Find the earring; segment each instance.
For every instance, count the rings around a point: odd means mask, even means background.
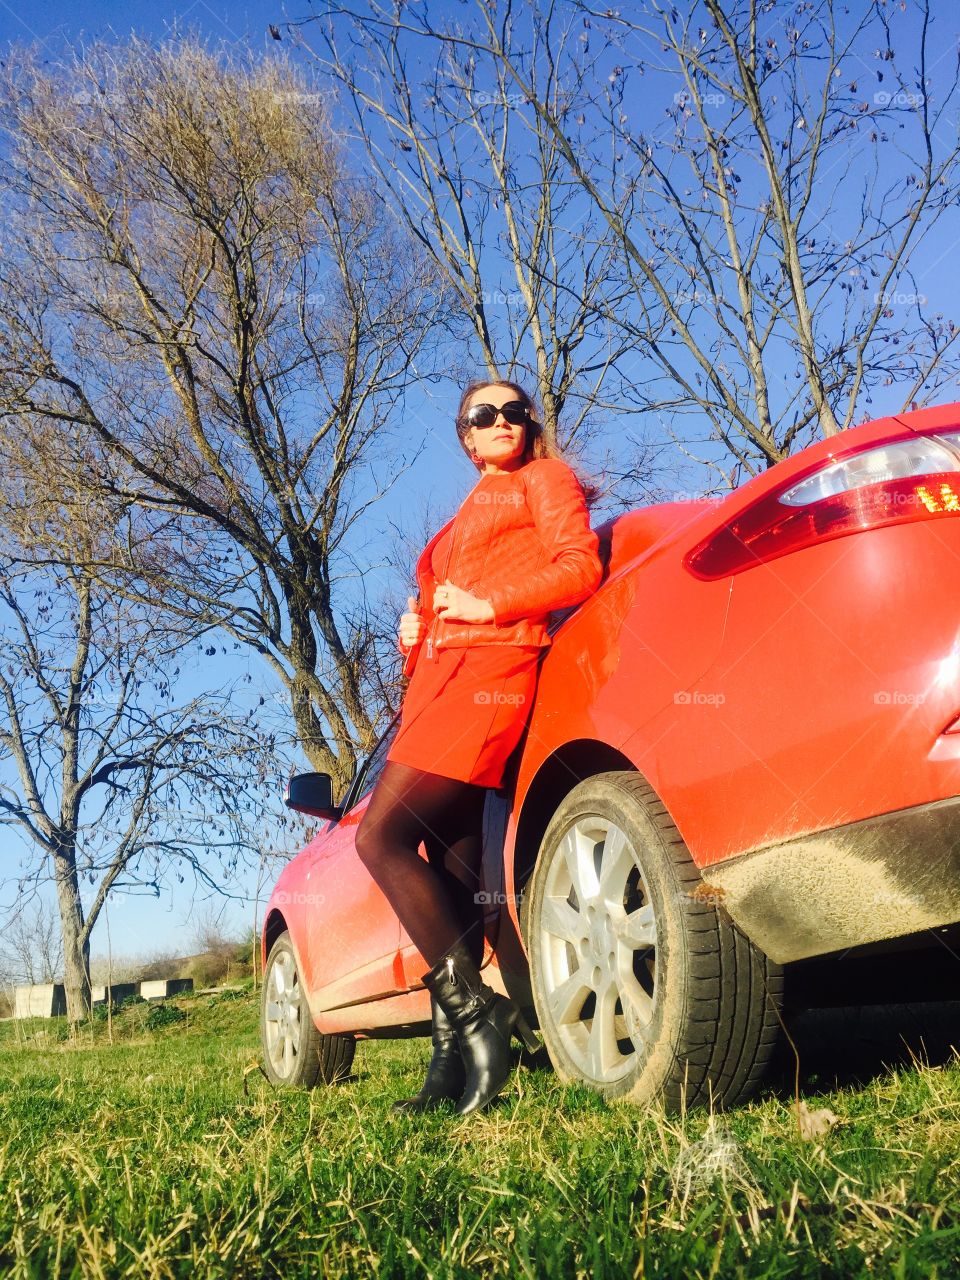
[[[480,465],[481,461],[480,457],[477,454],[473,453],[470,455],[471,459],[475,464]]]

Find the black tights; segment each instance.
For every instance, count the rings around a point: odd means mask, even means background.
[[[358,855],[391,904],[408,935],[430,967],[434,967],[457,941],[463,941],[478,968],[483,956],[483,907],[477,901],[482,846],[484,787],[436,775],[388,759],[378,779],[355,836]],[[417,850],[423,841],[430,861],[425,861]]]

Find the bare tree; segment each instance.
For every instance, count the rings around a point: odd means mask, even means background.
[[[57,913],[40,898],[32,900],[28,898],[15,904],[4,924],[0,949],[0,970],[7,974],[10,982],[33,984],[52,983],[58,980],[62,972],[63,958],[62,931]]]
[[[342,21],[362,23],[444,64],[469,65],[477,83],[501,85],[535,117],[536,146],[562,157],[563,189],[571,179],[618,249],[620,288],[596,297],[631,301],[603,315],[645,358],[630,400],[665,419],[692,414],[723,449],[705,449],[723,488],[811,441],[862,420],[876,388],[897,384],[902,406],[931,399],[957,372],[957,325],[931,308],[913,276],[921,245],[941,219],[956,217],[958,191],[957,58],[953,32],[938,34],[929,0],[901,12],[873,0],[852,11],[829,0],[700,0],[684,8],[654,0],[613,8],[589,3],[475,4],[453,17],[425,3],[399,9],[372,2],[336,7]],[[576,85],[575,101],[543,92],[546,73],[551,83]],[[662,127],[647,103],[662,101]],[[950,63],[931,74],[940,55]]]
[[[255,722],[232,711],[229,692],[190,695],[178,685],[194,633],[118,596],[90,567],[125,554],[117,545],[116,504],[93,501],[81,470],[90,461],[62,435],[55,450],[26,430],[4,441],[5,468],[0,490],[0,823],[18,829],[28,849],[17,878],[23,894],[52,879],[58,902],[68,1018],[76,1022],[90,1009],[90,934],[113,888],[159,884],[168,874],[182,881],[187,873],[214,887],[218,864],[231,868],[256,845],[263,785],[275,786],[270,748]]]
[[[7,223],[0,272],[0,416],[55,432],[68,425],[93,443],[103,461],[97,482],[150,521],[151,538],[130,545],[126,564],[111,566],[118,590],[227,633],[264,657],[287,689],[300,741],[310,760],[344,786],[353,772],[356,748],[370,745],[382,707],[379,669],[396,648],[356,567],[363,518],[403,467],[389,451],[388,429],[411,384],[427,372],[425,338],[444,306],[442,283],[338,145],[323,96],[281,57],[258,61],[183,39],[156,49],[136,39],[121,47],[91,46],[66,66],[50,66],[32,52],[9,59],[3,78],[0,116],[11,146],[0,176]]]
[[[205,985],[221,982],[235,965],[244,948],[242,930],[232,929],[224,924],[223,904],[218,906],[210,900],[193,913],[193,940],[198,955],[194,962],[194,972]]]
[[[287,28],[343,91],[367,160],[407,226],[449,284],[478,362],[490,377],[531,375],[540,392],[547,435],[579,450],[598,436],[598,427],[628,406],[626,387],[635,373],[634,340],[614,319],[629,302],[616,246],[601,216],[589,207],[555,137],[537,126],[537,114],[513,83],[509,67],[441,37],[431,45],[413,37],[404,9],[367,5],[337,7],[339,21],[306,19]],[[524,60],[530,76],[530,92],[560,119],[578,109],[587,69],[567,48],[569,30],[533,23]],[[653,454],[638,460],[637,473],[651,469]]]

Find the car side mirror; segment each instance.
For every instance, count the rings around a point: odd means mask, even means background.
[[[332,820],[338,820],[342,815],[342,809],[334,804],[332,780],[330,775],[325,773],[306,773],[291,777],[288,781],[284,799],[286,807],[310,816]]]

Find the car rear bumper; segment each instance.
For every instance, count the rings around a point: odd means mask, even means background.
[[[738,927],[774,961],[787,962],[960,922],[960,795],[840,826],[719,862],[702,869],[703,878]]]

